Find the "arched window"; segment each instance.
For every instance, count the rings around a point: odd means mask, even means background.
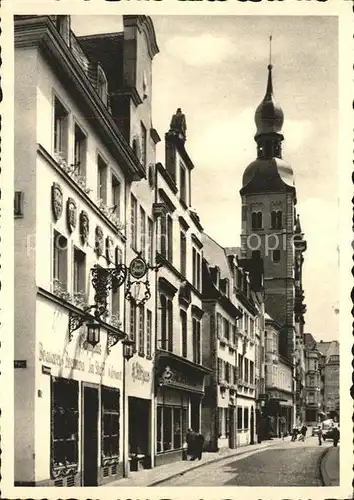
[[[263,225],[263,219],[262,212],[258,211],[259,212],[252,212],[251,219],[252,217],[252,228],[253,230],[262,229]]]
[[[272,211],[271,214],[271,228],[274,229],[281,229],[282,227],[282,211]]]

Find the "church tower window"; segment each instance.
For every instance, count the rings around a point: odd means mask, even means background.
[[[262,229],[263,225],[263,217],[262,212],[252,212],[252,216],[251,214],[252,220],[252,228],[253,230]]]
[[[273,250],[272,253],[272,261],[275,263],[279,263],[281,259],[281,257],[280,250]]]
[[[282,227],[282,211],[272,211],[271,214],[271,228],[274,229],[281,229]]]

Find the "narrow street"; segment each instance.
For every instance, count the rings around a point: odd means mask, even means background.
[[[294,486],[322,486],[320,471],[321,458],[327,447],[333,446],[332,442],[323,443],[320,447],[315,437],[308,437],[305,443],[297,442],[291,442],[287,437],[284,442],[270,448],[255,453],[251,452],[238,457],[231,457],[222,461],[212,463],[186,473],[178,477],[164,482],[162,486]]]

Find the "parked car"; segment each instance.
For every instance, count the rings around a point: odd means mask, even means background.
[[[329,439],[333,439],[333,433],[334,423],[332,419],[328,419],[322,422],[322,434],[323,440]]]

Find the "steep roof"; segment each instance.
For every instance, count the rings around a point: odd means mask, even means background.
[[[201,238],[203,245],[203,253],[206,260],[211,267],[219,266],[218,267],[220,270],[220,278],[226,278],[231,279],[232,275],[230,270],[226,253],[224,248],[218,244],[218,243],[205,233],[203,233]]]

